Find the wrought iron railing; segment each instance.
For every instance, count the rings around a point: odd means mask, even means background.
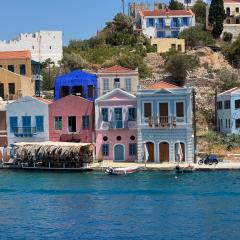
[[[148,121],[149,127],[153,127],[164,128],[176,127],[176,123],[177,121],[176,117],[170,116],[152,116],[150,117],[149,117]]]
[[[128,128],[128,121],[117,120],[109,122],[109,129],[124,129]]]
[[[31,137],[36,134],[36,127],[16,127],[14,130],[14,135],[18,137]]]

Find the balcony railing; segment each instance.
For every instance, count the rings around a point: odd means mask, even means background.
[[[128,127],[128,121],[124,121],[118,120],[120,121],[115,120],[117,121],[113,121],[109,122],[109,129],[127,129]]]
[[[176,117],[168,116],[164,116],[158,117],[160,116],[151,116],[150,118],[149,116],[148,123],[149,127],[162,128],[169,128],[176,127],[176,121],[177,123]]]
[[[60,138],[60,142],[82,142],[82,136],[79,134],[61,134]]]
[[[114,89],[119,88],[120,88],[120,83],[114,83],[114,87],[113,85]]]
[[[31,137],[36,134],[36,127],[17,127],[16,129],[15,127],[14,134],[17,137]]]

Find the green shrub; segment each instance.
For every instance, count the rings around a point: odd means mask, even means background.
[[[232,40],[233,34],[229,32],[224,32],[223,35],[223,40],[226,42],[231,42]]]

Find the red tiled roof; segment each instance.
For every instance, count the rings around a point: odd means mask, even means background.
[[[132,71],[131,69],[116,65],[114,66],[100,70],[100,72],[109,73],[123,72],[127,72]]]
[[[0,59],[22,59],[31,58],[31,52],[29,51],[0,51]]]
[[[139,12],[141,16],[149,17],[154,16],[181,16],[190,15],[194,15],[194,13],[190,10],[175,10],[165,9],[161,9],[159,10],[144,10]]]
[[[160,83],[156,83],[152,85],[146,87],[145,89],[149,90],[153,90],[166,89],[174,89],[181,88],[177,86],[163,81],[158,82]]]
[[[43,102],[43,103],[50,104],[52,103],[52,101],[45,99],[41,97],[39,97],[33,96],[33,98]]]
[[[224,3],[240,3],[240,0],[224,0]]]

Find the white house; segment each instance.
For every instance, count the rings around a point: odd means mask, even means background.
[[[33,33],[27,34],[29,33],[21,33],[19,37],[18,37],[14,40],[7,41],[3,40],[2,42],[0,39],[0,51],[17,51],[30,50],[31,52],[32,60],[39,62],[42,62],[49,58],[51,58],[55,63],[56,65],[62,58],[63,54],[62,31],[38,31],[40,32]]]
[[[51,102],[41,98],[35,97],[26,96],[19,99],[14,102],[8,104],[6,108],[7,110],[7,126],[8,144],[10,145],[17,142],[34,142],[49,141],[49,113],[48,106]]]
[[[136,21],[135,30],[141,32],[150,38],[177,38],[179,34],[183,29],[195,26],[195,15],[190,9],[182,10],[158,9],[160,10],[147,10],[139,11],[137,15]]]

